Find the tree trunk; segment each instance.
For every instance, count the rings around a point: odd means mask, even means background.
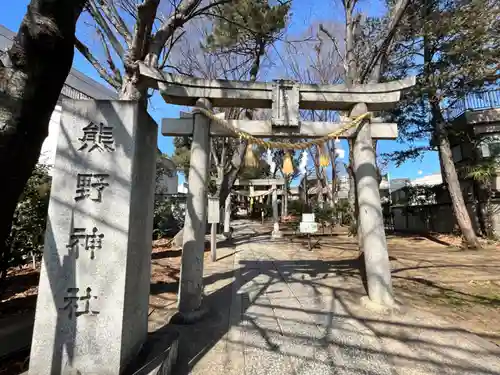
[[[282,198],[283,204],[283,216],[288,216],[288,196],[289,182],[288,177],[285,177],[284,182],[285,180],[285,183],[283,187],[283,200]]]
[[[331,191],[331,200],[332,198],[331,206],[334,207],[338,192],[337,185],[338,177],[337,179],[336,157],[336,149],[335,142],[332,140],[328,146],[330,157],[332,173],[332,179],[330,187]]]
[[[2,199],[2,208],[0,212],[0,269],[5,268],[9,259],[7,240],[10,233],[12,219],[18,199],[38,160],[43,142],[47,136],[50,117],[56,105],[64,83],[72,65],[74,51],[76,23],[86,1],[82,0],[67,1],[63,0],[32,0],[12,46],[0,63],[0,169],[3,174],[3,182],[0,186],[0,195]]]
[[[323,197],[324,189],[326,189],[327,195],[331,205],[333,208],[333,192],[330,185],[329,185],[327,180],[327,176],[324,170],[320,165],[319,154],[319,146],[316,147],[316,153],[314,156],[311,154],[316,175],[318,183],[318,187],[321,191],[322,199],[321,197],[321,201],[323,206],[324,199]],[[318,191],[318,203],[319,201],[319,193]]]
[[[466,241],[467,246],[474,249],[479,249],[481,246],[474,230],[472,224],[463,196],[455,166],[453,160],[451,148],[445,127],[445,122],[437,101],[431,101],[432,114],[435,121],[439,144],[439,152],[441,156],[445,177],[452,203],[453,210],[455,214],[457,222]]]
[[[304,174],[302,179],[300,183],[300,199],[302,203],[303,209],[304,207],[304,212],[306,212],[308,203],[307,200],[307,184],[306,179],[307,181],[307,176],[308,175]]]
[[[330,184],[328,183],[327,176],[324,170],[322,172],[322,176],[321,180],[322,186],[326,191],[327,198],[329,203],[330,207],[333,207],[334,205],[334,201],[333,192]]]
[[[495,214],[492,203],[493,190],[492,183],[491,179],[484,183],[482,187],[485,197],[483,209],[486,225],[486,236],[488,239],[495,240],[496,238],[493,219]]]
[[[354,10],[357,0],[347,0],[344,7],[346,24],[346,34],[345,38],[346,48],[346,60],[348,69],[347,70],[347,84],[351,85],[359,81],[359,74],[356,62],[354,51],[355,22],[354,17]]]
[[[316,184],[317,192],[317,203],[320,208],[323,208],[324,202],[322,190],[322,184],[319,178]]]
[[[219,202],[221,206],[225,205],[225,199],[229,194],[237,178],[240,168],[243,163],[243,161],[247,145],[247,141],[241,141],[236,151],[233,156],[231,163],[231,167],[229,171],[224,174],[220,188],[219,193]],[[183,238],[183,229],[181,229],[175,236],[173,240],[176,246],[182,246]]]
[[[375,152],[375,161],[376,165],[377,179],[379,185],[379,187],[382,181],[382,174],[380,170],[379,166],[377,162],[377,156],[376,158],[377,152],[377,146],[378,144],[376,139],[375,138],[372,142],[373,148]]]
[[[477,219],[481,235],[489,239],[495,239],[493,220],[493,216],[494,214],[491,202],[493,191],[491,177],[484,181],[473,181],[473,187]]]
[[[125,64],[125,74],[123,75],[123,79],[121,89],[119,95],[119,100],[128,100],[141,102],[145,109],[147,108],[147,87],[140,85],[140,75],[138,67],[134,65],[130,66],[129,64]]]
[[[472,223],[465,204],[458,177],[453,160],[451,148],[446,129],[446,122],[442,114],[439,103],[439,99],[436,95],[436,89],[433,85],[433,72],[431,69],[432,55],[430,43],[429,32],[424,29],[423,47],[424,51],[424,77],[426,81],[427,90],[426,94],[429,99],[433,125],[434,125],[434,135],[438,143],[438,147],[444,180],[448,188],[454,213],[458,224],[468,247],[473,248],[481,248],[480,244],[472,226]],[[430,2],[426,2],[424,10],[424,19],[429,20],[432,6]]]
[[[346,1],[345,4],[346,34],[345,38],[346,46],[346,60],[348,69],[347,72],[347,85],[350,86],[357,82],[358,78],[358,71],[354,53],[354,33],[355,29],[353,15],[354,11],[355,1]],[[356,181],[354,171],[354,160],[353,156],[354,144],[354,140],[350,139],[348,140],[349,148],[349,165],[347,169],[349,177],[349,192],[348,194],[349,210],[351,218],[351,232],[356,235],[358,234],[357,225],[357,206]]]
[[[475,217],[472,219],[477,223],[480,235],[484,237],[488,237],[487,232],[487,222],[485,206],[482,201],[483,189],[480,182],[473,179],[472,182],[472,189],[474,204],[474,211]]]
[[[351,221],[350,226],[350,233],[357,236],[358,230],[358,203],[356,187],[356,177],[354,171],[354,140],[349,139],[349,164],[346,168],[349,176],[349,189],[348,196],[349,208],[349,213]]]
[[[219,195],[221,202],[224,201],[227,196],[232,188],[237,178],[240,169],[243,163],[245,152],[248,144],[246,141],[242,141],[238,146],[238,148],[233,156],[231,163],[231,167],[229,171],[224,174],[220,188],[220,193]]]

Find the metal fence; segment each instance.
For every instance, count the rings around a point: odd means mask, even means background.
[[[445,115],[448,121],[451,121],[456,118],[460,116],[467,111],[483,110],[486,109],[500,108],[500,89],[468,94],[463,98],[456,101],[448,107],[445,111]]]

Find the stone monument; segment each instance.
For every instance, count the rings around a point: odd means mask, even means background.
[[[157,126],[145,112],[140,112],[138,103],[125,101],[64,101],[53,176],[43,259],[40,280],[29,368],[29,375],[76,374],[96,374],[119,375],[130,361],[134,359],[146,339],[148,330],[148,304],[150,280],[154,191],[155,187],[155,164],[157,145]]]

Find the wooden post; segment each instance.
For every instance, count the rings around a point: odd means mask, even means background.
[[[187,197],[183,241],[182,260],[178,301],[179,315],[183,321],[194,319],[201,306],[203,287],[203,272],[204,242],[206,229],[207,207],[208,203],[207,198],[208,194],[207,190],[209,173],[210,138],[209,134],[210,120],[202,114],[194,114],[194,128],[192,141],[188,182],[189,191]],[[212,105],[208,99],[199,99],[195,105],[212,110]]]
[[[272,193],[272,199],[273,219],[274,223],[273,225],[272,238],[278,238],[282,237],[282,233],[280,232],[279,223],[279,217],[277,199],[277,185],[273,184],[272,188],[274,189]]]
[[[224,213],[224,228],[223,230],[224,236],[228,239],[232,238],[231,237],[230,223],[231,217],[231,193],[229,193],[226,198],[225,202]]]
[[[255,203],[255,198],[253,197],[255,190],[254,186],[250,185],[249,188],[250,198],[249,196],[250,205],[250,209],[249,216],[252,217],[254,211]]]
[[[288,179],[286,176],[285,181],[285,182],[283,186],[283,193],[282,197],[283,205],[283,216],[288,216]]]
[[[359,131],[354,144],[354,163],[356,178],[356,184],[359,206],[359,238],[364,256],[369,298],[375,303],[387,305],[392,305],[394,301],[391,280],[390,266],[384,227],[383,216],[377,177],[376,158],[368,121],[365,121]],[[357,104],[351,112],[351,117],[356,117],[368,111],[365,104]]]
[[[217,225],[216,223],[212,223],[211,226],[211,258],[212,262],[215,262],[217,260],[216,249],[217,243],[216,239],[217,231]]]

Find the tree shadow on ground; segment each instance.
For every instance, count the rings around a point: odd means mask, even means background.
[[[433,298],[441,298],[439,297],[452,298],[462,300],[462,303],[470,302],[486,306],[496,307],[500,307],[500,298],[489,297],[463,292],[453,288],[442,286],[437,283],[423,278],[417,277],[406,277],[392,275],[395,280],[402,280],[417,283],[433,289],[437,292]]]
[[[172,258],[176,257],[181,256],[182,251],[181,249],[177,250],[175,250],[167,249],[167,250],[159,252],[152,253],[152,260],[167,258]]]
[[[29,269],[22,273],[15,274],[11,276],[8,275],[6,279],[3,281],[2,290],[0,294],[0,300],[6,300],[15,295],[26,291],[33,287],[38,285],[40,275],[38,270]],[[0,304],[0,309],[2,308],[2,304]]]
[[[442,326],[427,320],[424,322],[402,316],[383,316],[360,307],[359,298],[365,294],[366,282],[361,276],[365,274],[363,257],[333,261],[309,260],[241,260],[235,269],[210,275],[203,279],[206,286],[226,280],[225,285],[205,297],[204,302],[210,312],[203,320],[195,324],[183,326],[169,324],[157,331],[157,335],[174,332],[180,333],[179,356],[175,374],[188,375],[197,364],[210,367],[211,373],[242,373],[228,370],[239,358],[245,360],[251,354],[260,353],[261,359],[255,363],[245,362],[244,366],[259,366],[259,373],[266,373],[270,365],[265,358],[280,358],[295,364],[293,373],[299,373],[308,366],[328,366],[331,371],[346,374],[363,373],[376,375],[390,372],[374,370],[370,363],[385,363],[392,374],[407,374],[415,368],[429,368],[437,373],[464,374],[494,374],[498,373],[489,369],[488,360],[474,360],[484,355],[490,359],[500,353],[489,347],[485,348],[482,342],[475,346],[470,344],[469,332],[457,327]],[[327,353],[323,359],[309,353],[307,347]],[[500,338],[495,335],[482,335],[485,340]],[[457,335],[463,336],[464,346],[457,341]],[[339,360],[338,356],[352,359],[351,361]],[[155,292],[161,293],[163,288],[159,286]],[[225,367],[220,369],[221,361]],[[206,357],[206,362],[199,363]]]
[[[31,295],[21,298],[17,298],[6,301],[0,304],[0,318],[7,316],[21,315],[25,312],[34,312],[36,306],[36,302],[37,296],[35,295]]]
[[[438,233],[425,233],[406,231],[402,231],[386,230],[387,234],[396,237],[402,238],[406,238],[410,239],[414,241],[423,241],[428,240],[440,245],[447,246],[454,246],[453,244],[442,240],[437,237]]]

